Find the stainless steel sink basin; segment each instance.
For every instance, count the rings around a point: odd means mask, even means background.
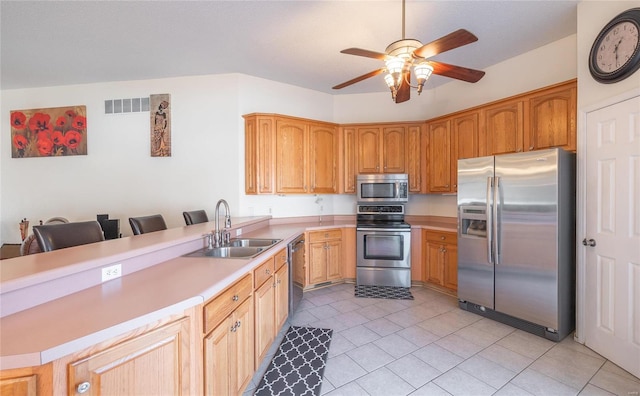
[[[251,258],[266,250],[266,247],[252,247],[230,246],[225,247],[219,247],[210,249],[204,248],[187,254],[186,257],[204,257],[227,258]]]
[[[271,247],[281,241],[281,239],[239,238],[233,238],[228,245],[220,247],[208,248],[203,248],[185,255],[185,257],[204,257],[227,258],[253,258]]]
[[[232,238],[228,246],[239,247],[269,247],[281,241],[281,239],[270,239],[248,238]]]

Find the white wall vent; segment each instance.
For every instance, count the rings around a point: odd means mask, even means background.
[[[111,114],[134,113],[145,112],[149,111],[149,97],[145,97],[143,98],[117,99],[105,100],[105,114]]]

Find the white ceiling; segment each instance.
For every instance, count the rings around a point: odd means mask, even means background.
[[[11,89],[238,72],[328,93],[340,94],[388,91],[381,75],[338,91],[332,90],[332,86],[381,67],[381,61],[338,53],[342,49],[356,47],[383,52],[388,44],[402,38],[401,0],[307,1],[48,1],[14,1],[0,0],[1,89]],[[477,42],[437,55],[432,59],[481,70],[499,62],[575,33],[577,1],[448,1],[406,0],[406,36],[427,43],[460,28],[468,29],[479,38]],[[446,77],[434,76],[424,89],[451,81]]]

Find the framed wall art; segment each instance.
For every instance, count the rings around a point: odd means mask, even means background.
[[[171,119],[170,94],[158,94],[156,95],[150,95],[150,115],[151,127],[150,144],[152,157],[171,157]]]
[[[73,106],[67,107],[21,110],[10,111],[11,131],[11,142],[12,158],[47,157],[81,155],[87,155],[87,131],[86,106]]]

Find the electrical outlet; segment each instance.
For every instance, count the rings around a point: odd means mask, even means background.
[[[116,264],[111,266],[102,268],[102,282],[108,281],[114,279],[121,277],[122,273],[121,264]]]

